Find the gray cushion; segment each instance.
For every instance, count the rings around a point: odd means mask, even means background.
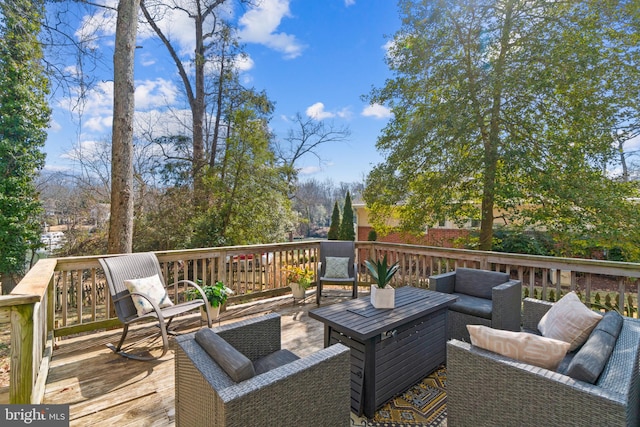
[[[623,318],[618,312],[614,311],[610,311],[605,313],[602,319],[598,323],[594,329],[595,330],[602,330],[617,338],[622,328],[623,322]]]
[[[605,366],[615,346],[618,335],[622,326],[622,318],[617,312],[608,312],[594,329],[585,343],[574,356],[566,371],[566,375],[578,380],[594,384],[597,380]]]
[[[253,363],[256,375],[258,375],[276,368],[299,359],[300,358],[290,351],[285,349],[277,351],[257,360]]]
[[[465,294],[453,293],[452,295],[459,297],[456,302],[449,306],[449,310],[451,310],[466,314],[491,320],[492,316],[492,301],[488,299],[471,296]]]
[[[482,270],[462,268],[458,268],[456,271],[455,285],[454,292],[487,299],[492,299],[492,287],[505,283],[509,281],[509,275],[505,273]]]
[[[237,350],[222,338],[209,328],[204,328],[195,333],[195,340],[209,355],[229,376],[234,382],[241,382],[255,376],[255,372],[253,364],[246,356]]]

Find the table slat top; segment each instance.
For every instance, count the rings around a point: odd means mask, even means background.
[[[314,309],[309,311],[309,316],[326,324],[336,330],[363,341],[416,319],[427,315],[438,310],[446,308],[458,299],[454,295],[408,286],[395,289],[395,309],[377,309],[371,305],[369,295],[356,299]]]

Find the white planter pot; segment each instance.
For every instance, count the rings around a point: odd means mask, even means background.
[[[371,293],[370,295],[371,303],[375,308],[382,309],[387,309],[395,307],[395,289],[388,285],[382,289],[379,288],[375,285],[371,285]]]
[[[299,299],[305,298],[305,293],[306,289],[301,286],[300,284],[292,282],[291,284],[290,282],[290,286],[294,298]]]
[[[216,307],[212,307],[208,301],[207,300],[207,304],[209,307],[209,311],[211,318],[212,321],[217,319],[219,316],[221,305],[219,305]],[[206,323],[207,318],[206,313],[204,307],[200,307],[202,321],[203,319]]]

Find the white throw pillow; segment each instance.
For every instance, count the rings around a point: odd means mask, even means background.
[[[536,366],[555,371],[565,356],[569,348],[569,344],[563,341],[548,338],[525,332],[518,332],[499,330],[482,325],[467,325],[471,340],[472,345]]]
[[[326,264],[324,278],[349,278],[348,269],[349,257],[326,257],[325,260]]]
[[[602,319],[602,315],[591,310],[582,303],[579,298],[574,292],[570,292],[557,301],[542,318],[538,325],[538,329],[544,337],[556,339],[570,343],[570,351],[574,351],[586,341],[598,322]]]
[[[147,295],[152,300],[157,303],[160,308],[162,308],[175,305],[170,299],[158,274],[145,278],[125,280],[124,283],[130,293],[137,292]],[[131,296],[139,316],[141,316],[149,312],[153,311],[153,306],[144,298],[138,295],[132,295]]]

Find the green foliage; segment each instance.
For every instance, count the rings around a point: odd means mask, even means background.
[[[217,307],[223,305],[227,302],[228,297],[234,293],[231,289],[227,287],[220,281],[216,281],[214,285],[210,285],[200,286],[210,304],[213,307]],[[202,299],[201,295],[198,290],[194,288],[191,288],[186,291],[187,300]]]
[[[367,239],[369,241],[376,241],[377,239],[377,234],[375,230],[373,229],[371,229],[368,234]]]
[[[383,288],[390,282],[393,277],[397,272],[399,268],[398,261],[391,265],[388,265],[386,253],[382,261],[378,260],[365,260],[365,265],[376,282],[378,288]]]
[[[354,217],[350,194],[351,193],[347,192],[344,205],[343,214],[342,220],[340,224],[339,237],[340,240],[344,240],[355,241]]]
[[[611,134],[628,104],[637,104],[637,94],[640,90],[640,62],[637,47],[637,31],[629,30],[626,13],[613,2],[575,2],[553,3],[541,0],[527,2],[469,1],[427,2],[416,0],[400,0],[402,27],[393,38],[387,61],[395,77],[370,93],[368,102],[391,106],[394,114],[376,144],[386,158],[369,173],[364,194],[374,227],[380,231],[393,208],[404,231],[421,232],[441,219],[481,218],[479,249],[491,249],[494,217],[500,216],[504,223],[546,229],[560,242],[569,242],[582,235],[601,246],[610,248],[615,241],[625,241],[640,247],[640,210],[629,199],[637,195],[637,188],[610,177],[603,166],[616,161]]]
[[[525,231],[517,229],[509,229],[502,227],[494,230],[493,241],[493,246],[492,250],[499,252],[528,254],[550,256],[553,252],[554,245],[552,237],[544,232]]]
[[[294,265],[289,267],[285,270],[287,274],[286,278],[289,283],[298,283],[302,288],[307,289],[311,284],[313,280],[314,276],[314,272],[307,267],[303,267],[296,265]]]
[[[340,213],[337,201],[336,201],[332,212],[331,221],[328,233],[328,240],[339,240],[340,220]]]
[[[42,64],[41,48],[37,38],[43,13],[43,3],[39,1],[18,1],[10,0],[0,3],[1,24],[0,29],[0,247],[2,251],[0,258],[0,276],[16,277],[24,274],[26,252],[40,246],[40,217],[42,212],[34,182],[37,172],[45,165],[43,150],[50,113],[46,100],[49,88]]]

